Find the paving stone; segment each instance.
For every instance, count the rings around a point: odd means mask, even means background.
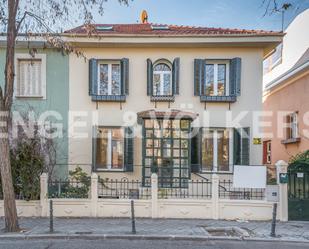
[[[203,227],[209,228],[214,227],[222,228],[237,227],[248,231],[252,238],[270,238],[270,234],[271,222],[259,221],[242,222],[234,221],[208,220],[174,219],[136,219],[136,225],[137,233],[141,235],[149,235],[164,236],[168,235],[183,236],[207,236],[209,235]],[[81,234],[90,233],[92,234],[123,235],[131,233],[131,220],[123,218],[54,218],[54,228],[57,233],[64,234]],[[309,222],[278,222],[277,225],[276,234],[283,238],[294,239],[300,239],[309,240]],[[49,231],[49,218],[21,218],[19,220],[21,228],[25,229],[25,234],[30,235],[34,235],[47,234]],[[0,217],[0,228],[4,226],[4,219]],[[1,230],[0,233],[4,234]]]

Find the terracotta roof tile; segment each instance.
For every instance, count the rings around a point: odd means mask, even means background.
[[[225,28],[197,27],[193,26],[182,26],[172,25],[158,24],[149,23],[145,24],[96,24],[89,26],[81,26],[65,31],[65,33],[76,34],[87,34],[91,33],[101,35],[147,35],[162,36],[166,35],[170,36],[178,36],[195,35],[199,36],[207,35],[211,36],[212,35],[254,35],[282,35],[282,32],[269,31],[259,30],[231,29]],[[112,30],[98,30],[97,27],[112,27]],[[168,29],[153,29],[152,26],[159,27],[168,27]]]

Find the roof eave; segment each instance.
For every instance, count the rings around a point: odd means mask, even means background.
[[[265,86],[265,91],[270,91],[286,82],[287,82],[291,79],[299,75],[300,75],[306,71],[309,70],[309,61],[306,62],[293,70],[289,72],[289,71],[276,78],[276,79],[272,81]]]

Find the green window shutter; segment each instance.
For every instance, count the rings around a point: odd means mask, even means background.
[[[98,83],[98,65],[97,60],[92,58],[92,59],[89,60],[89,95],[97,95]]]
[[[147,59],[147,94],[148,96],[152,96],[153,84],[153,65],[151,60],[149,59]]]
[[[128,172],[133,172],[134,158],[134,134],[133,127],[125,127],[125,131],[124,146],[125,147],[124,151],[124,155],[125,171]]]
[[[241,163],[240,157],[241,153],[241,134],[240,129],[236,129],[235,127],[234,131],[233,140],[233,157],[234,165],[240,165]]]
[[[201,59],[194,59],[194,95],[196,96],[200,96],[202,92],[202,88],[204,84],[205,80],[205,60]]]
[[[241,58],[239,58],[238,57],[230,60],[230,75],[229,79],[230,87],[230,95],[233,96],[240,96],[241,90]]]
[[[248,127],[242,129],[242,146],[241,161],[241,165],[249,165],[250,163],[249,157],[250,153],[250,128]]]
[[[191,138],[191,172],[193,173],[197,173],[201,172],[201,159],[200,161],[201,155],[201,135],[200,130],[195,136]]]
[[[129,60],[128,58],[124,58],[120,60],[121,68],[121,91],[122,95],[128,95],[129,93]]]
[[[173,95],[178,95],[179,93],[179,82],[180,76],[179,78],[180,64],[180,58],[175,58],[173,62],[173,70],[172,68],[173,74],[172,80],[173,88]]]
[[[250,163],[250,129],[251,128],[248,127],[244,128],[234,129],[234,139],[233,137],[234,143],[234,164],[237,165],[249,165]]]
[[[97,142],[98,128],[97,126],[93,126],[92,137],[92,169],[95,170],[96,170],[97,154]]]

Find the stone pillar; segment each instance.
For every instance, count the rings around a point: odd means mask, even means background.
[[[277,162],[276,161],[277,177],[277,182],[279,185],[279,217],[280,221],[288,221],[288,187],[287,183],[280,183],[279,180],[279,174],[282,173],[287,173],[287,169],[288,165],[285,161],[281,160]]]
[[[212,207],[213,211],[212,216],[213,219],[219,219],[219,176],[217,174],[213,174],[212,177]]]
[[[98,199],[98,175],[96,173],[92,173],[91,178],[91,213],[92,217],[97,217],[97,213]]]
[[[152,206],[152,218],[158,218],[158,175],[155,173],[154,172],[151,176],[151,198]]]
[[[41,217],[46,217],[48,214],[48,176],[46,173],[42,173],[40,177],[40,199],[41,213]]]

